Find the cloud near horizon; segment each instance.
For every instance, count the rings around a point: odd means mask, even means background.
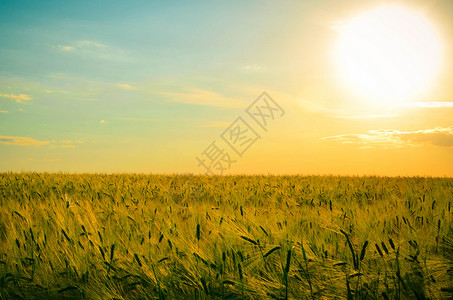
[[[4,136],[0,136],[0,144],[10,145],[27,146],[38,146],[50,144],[50,141],[39,141],[31,138],[25,137]]]
[[[62,140],[58,142],[54,141],[42,141],[36,140],[32,138],[27,137],[11,136],[0,136],[0,144],[8,145],[25,146],[38,146],[49,145],[49,148],[53,149],[58,148],[77,148],[76,144],[83,144],[83,141],[76,141],[74,142],[70,140]]]
[[[409,103],[405,103],[400,106],[408,107],[427,108],[453,108],[453,102],[413,102]]]
[[[225,127],[225,128],[229,126],[233,122],[226,122],[212,121],[208,121],[196,126],[199,127],[206,128],[221,127],[221,128]]]
[[[407,146],[416,146],[429,144],[440,147],[453,147],[453,126],[449,127],[437,127],[432,129],[428,129],[412,131],[400,131],[392,129],[385,129],[371,130],[364,134],[345,134],[321,138],[324,140],[328,140],[338,142],[345,144],[356,144],[361,145],[361,148],[401,148]]]

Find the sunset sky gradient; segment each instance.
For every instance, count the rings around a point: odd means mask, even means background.
[[[238,116],[245,116],[245,109],[265,90],[285,111],[284,116],[273,121],[266,132],[247,119],[262,137],[241,157],[235,156],[236,161],[227,174],[301,174],[453,176],[453,0],[392,2],[424,15],[441,38],[443,55],[441,67],[433,84],[423,91],[406,99],[380,103],[352,93],[339,76],[334,59],[339,27],[349,19],[387,1],[174,1],[0,1],[0,171],[185,173],[203,173],[195,160]]]

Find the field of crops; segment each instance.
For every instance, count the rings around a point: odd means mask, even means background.
[[[304,176],[234,176],[226,177],[138,175],[87,175],[20,173],[2,173],[0,179],[0,298],[5,299],[236,299],[447,299],[453,296],[453,237],[452,222],[453,178],[413,178]]]

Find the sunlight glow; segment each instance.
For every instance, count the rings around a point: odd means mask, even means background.
[[[409,100],[413,97],[428,89],[433,82],[440,69],[442,54],[442,43],[439,35],[427,19],[421,14],[401,6],[391,5],[383,5],[362,14],[350,20],[339,28],[339,40],[335,50],[335,56],[341,79],[352,88],[355,93],[370,100],[384,102]]]

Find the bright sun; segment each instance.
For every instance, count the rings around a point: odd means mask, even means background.
[[[390,5],[378,7],[349,20],[339,30],[339,40],[335,50],[335,56],[339,69],[341,78],[360,96],[375,101],[382,101],[386,102],[408,100],[426,90],[432,83],[440,69],[442,53],[442,45],[440,37],[429,21],[419,13],[400,6]]]

